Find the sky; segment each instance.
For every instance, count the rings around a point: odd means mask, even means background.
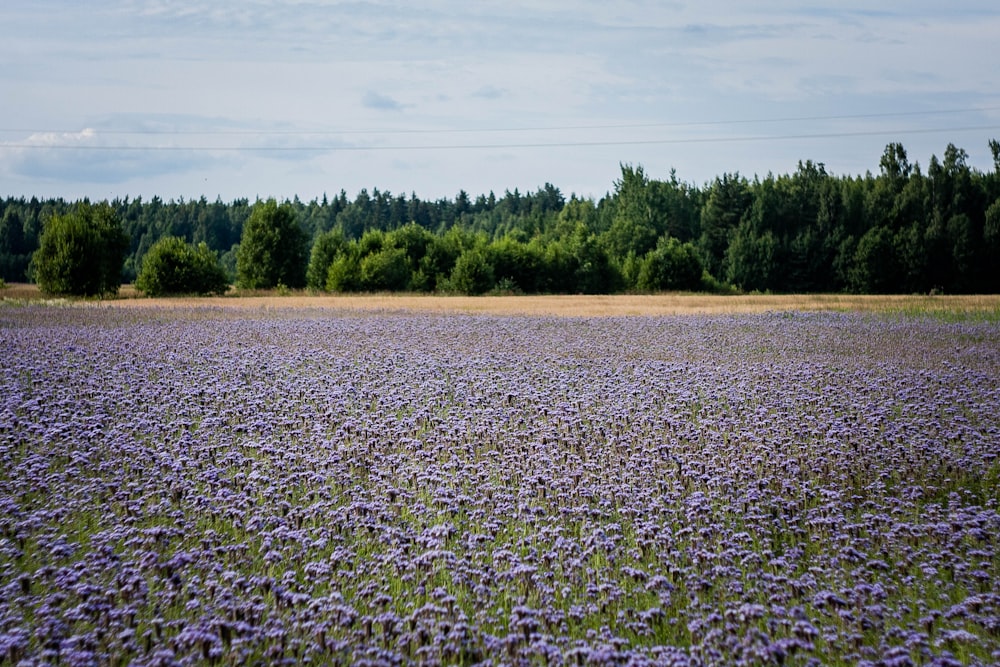
[[[345,191],[351,199],[363,188],[432,199],[510,191],[532,192],[550,182],[564,194],[598,198],[613,190],[623,165],[642,166],[649,177],[704,185],[724,174],[765,177],[793,173],[800,161],[811,160],[840,176],[876,172],[887,143],[902,142],[911,161],[924,166],[951,143],[968,151],[968,164],[982,171],[994,169],[988,141],[1000,137],[1000,3],[985,1],[717,1],[387,0],[376,2],[301,0],[3,0],[0,17],[0,197],[210,199],[300,198],[304,201]]]

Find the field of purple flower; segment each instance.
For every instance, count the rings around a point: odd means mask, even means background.
[[[996,323],[832,313],[620,318],[565,318],[406,314],[74,308],[26,306],[0,310],[0,664],[518,664],[543,665],[1000,664],[1000,328]]]

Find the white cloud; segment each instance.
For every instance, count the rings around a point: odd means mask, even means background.
[[[192,151],[165,146],[158,148],[143,148],[111,136],[103,135],[91,128],[77,132],[56,132],[34,133],[22,140],[0,142],[0,166],[12,176],[47,182],[92,183],[107,184],[143,177],[148,178],[170,173],[188,171],[199,165],[204,166],[209,162],[208,156]]]

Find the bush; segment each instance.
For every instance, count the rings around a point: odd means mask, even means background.
[[[410,264],[410,269],[416,271],[420,263],[436,240],[432,233],[415,223],[410,223],[387,234],[385,243],[389,247],[403,249]]]
[[[494,269],[484,251],[480,249],[474,249],[463,252],[457,259],[450,278],[450,287],[457,291],[472,295],[482,294],[493,288],[495,281]]]
[[[348,252],[340,255],[330,264],[327,275],[326,291],[334,292],[346,292],[361,291],[361,273],[360,262],[355,251],[349,248]]]
[[[538,247],[518,241],[508,236],[492,243],[486,250],[488,260],[498,281],[496,289],[506,292],[538,292],[538,282],[541,275],[543,257]]]
[[[168,236],[162,238],[154,244],[143,258],[141,270],[136,281],[136,287],[150,296],[159,296],[169,294],[224,294],[229,287],[228,278],[216,254],[203,242],[197,246],[187,243],[179,237]]]
[[[738,288],[731,284],[720,280],[711,275],[707,270],[703,271],[701,283],[701,290],[707,292],[720,295],[736,295],[741,292]]]
[[[693,245],[689,243],[682,243],[673,237],[662,237],[656,248],[648,253],[642,261],[637,281],[638,289],[651,291],[666,290],[697,290],[701,288],[704,268]]]
[[[113,208],[105,202],[95,205],[83,201],[69,214],[54,216],[45,224],[38,249],[32,257],[30,272],[42,291],[49,294],[86,296],[116,294],[122,282],[122,269],[129,239],[122,229],[121,222]]]
[[[346,249],[347,243],[342,231],[338,229],[334,229],[318,236],[314,242],[310,254],[310,258],[307,270],[306,284],[309,289],[320,291],[326,290],[330,266],[341,253]]]
[[[360,263],[360,276],[362,289],[369,291],[395,291],[405,289],[409,282],[411,273],[406,251],[402,248],[387,248],[363,257]]]

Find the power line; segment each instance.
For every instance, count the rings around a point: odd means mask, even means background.
[[[956,114],[993,111],[1000,110],[1000,106],[879,113],[826,115],[770,118],[647,123],[597,124],[523,127],[425,129],[399,129],[283,130],[177,130],[155,129],[123,130],[115,129],[99,130],[91,128],[97,134],[110,135],[243,136],[317,136],[373,134],[449,134],[592,130],[702,127],[803,122],[852,120]],[[36,129],[23,128],[0,128],[0,133],[61,134],[79,134],[81,130]]]
[[[0,148],[14,149],[96,151],[125,151],[146,152],[161,151],[184,152],[351,152],[384,151],[451,150],[481,150],[617,146],[689,144],[732,143],[844,138],[871,136],[955,133],[978,131],[1000,131],[1000,125],[977,126],[814,133],[720,137],[698,137],[628,140],[611,140],[546,142],[398,145],[328,145],[306,146],[169,146],[54,144],[32,144],[28,143],[0,144]]]

